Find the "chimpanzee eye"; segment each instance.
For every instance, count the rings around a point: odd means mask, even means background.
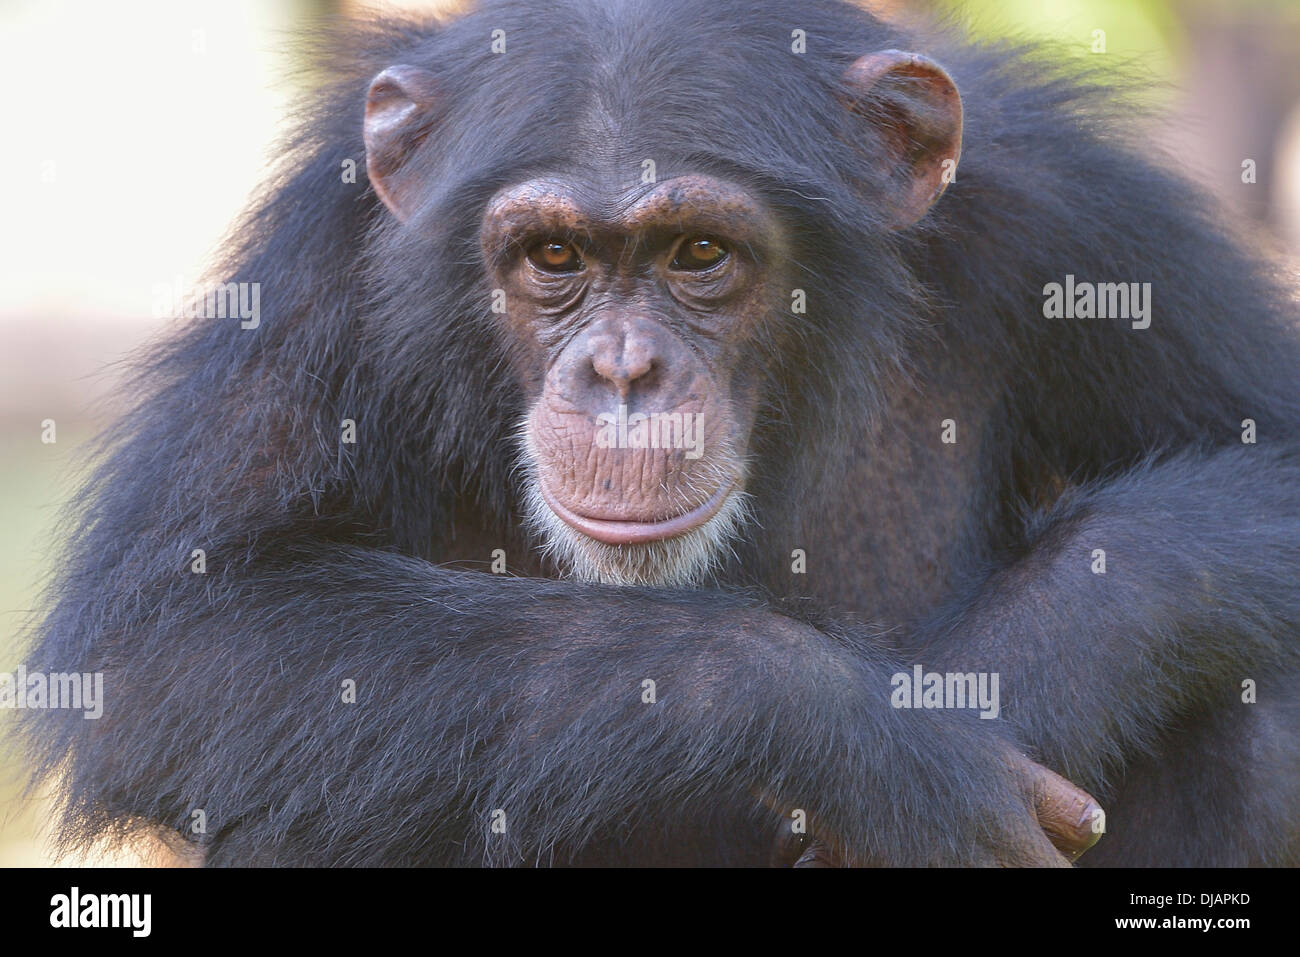
[[[671,264],[672,269],[684,271],[702,271],[707,270],[725,261],[729,255],[728,251],[719,241],[703,236],[690,236],[682,242]]]
[[[569,273],[581,270],[584,265],[582,258],[572,244],[552,239],[548,239],[534,246],[527,254],[528,258],[535,266],[543,271],[553,273]]]

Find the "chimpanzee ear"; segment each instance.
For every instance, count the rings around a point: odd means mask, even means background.
[[[962,103],[957,88],[944,68],[924,55],[895,50],[888,50],[864,55],[848,67],[843,76],[847,104],[852,111],[880,128],[887,153],[893,164],[891,179],[896,183],[890,208],[895,228],[908,226],[920,219],[943,192],[955,172],[962,142]]]
[[[428,130],[436,100],[436,80],[428,71],[410,65],[395,65],[384,70],[373,79],[368,91],[364,120],[364,137],[368,178],[376,193],[398,219],[404,221],[414,207],[413,184],[402,173],[403,167]]]

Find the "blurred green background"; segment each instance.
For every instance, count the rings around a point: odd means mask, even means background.
[[[0,236],[0,671],[13,671],[20,660],[24,629],[38,608],[39,585],[58,560],[55,522],[77,479],[87,441],[114,420],[121,359],[144,341],[168,333],[168,322],[150,318],[155,284],[198,280],[206,259],[258,183],[290,101],[312,75],[293,53],[295,29],[324,13],[356,12],[346,0],[142,0],[110,5],[91,0],[11,0],[0,7],[0,78],[9,148],[0,152],[0,180],[7,184],[5,227]],[[1151,131],[1151,143],[1170,153],[1291,264],[1300,252],[1300,0],[979,0],[963,4],[938,1],[869,3],[890,18],[953,12],[977,34],[1052,38],[1076,55],[1125,69],[1138,66],[1151,74],[1150,98],[1175,121]],[[49,814],[45,796],[21,799],[22,770],[7,732],[10,713],[0,711],[0,866],[51,863],[40,831]],[[1242,184],[1240,164],[1249,157],[1257,162],[1258,182]],[[42,420],[57,421],[57,443],[41,443]],[[117,854],[97,861],[134,864],[139,858]],[[1105,53],[1093,52],[1097,29],[1105,32]],[[412,1],[395,5],[423,10],[440,5]]]

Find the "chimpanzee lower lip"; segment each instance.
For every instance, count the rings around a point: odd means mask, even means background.
[[[596,519],[580,515],[558,502],[545,487],[545,483],[539,483],[540,491],[545,502],[557,516],[567,524],[590,537],[608,544],[621,545],[644,543],[678,536],[705,523],[717,513],[735,486],[729,483],[719,488],[706,502],[687,512],[661,522],[650,522]]]

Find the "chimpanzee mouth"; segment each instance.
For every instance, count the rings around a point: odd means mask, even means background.
[[[705,524],[717,514],[735,488],[735,483],[725,483],[705,502],[686,512],[662,521],[614,520],[584,516],[561,504],[547,489],[544,482],[539,484],[539,490],[544,501],[554,514],[572,528],[598,541],[612,545],[630,545],[658,541],[682,535]]]

